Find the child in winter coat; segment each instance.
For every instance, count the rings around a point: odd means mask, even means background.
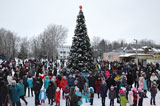
[[[44,82],[44,87],[47,91],[48,85],[49,87],[49,83],[50,81],[49,76],[46,76]]]
[[[62,98],[65,99],[64,96],[64,91],[66,86],[68,86],[68,81],[66,77],[67,76],[64,76],[61,81],[60,86],[62,89],[63,93],[62,94]]]
[[[131,91],[129,91],[128,100],[130,106],[133,106],[133,92]]]
[[[143,88],[144,86],[144,77],[139,77],[139,88]]]
[[[40,99],[41,103],[45,103],[46,97],[46,93],[45,89],[42,89],[40,92],[39,97],[39,101]]]
[[[60,106],[60,88],[58,87],[57,86],[55,99],[56,101],[56,106]]]
[[[92,86],[91,88],[90,86],[89,91],[90,102],[91,104],[89,105],[93,105],[94,94],[94,90]]]
[[[151,94],[151,98],[150,103],[152,106],[152,102],[153,100],[153,104],[156,105],[155,101],[156,103],[155,99],[157,92],[157,88],[155,83],[154,82],[150,90]]]
[[[128,99],[127,101],[125,93],[126,89],[124,87],[120,88],[123,90],[119,90],[120,94],[120,102],[121,106],[126,106],[127,102],[128,104]]]
[[[82,99],[82,97],[84,97],[81,93],[78,87],[75,87],[76,93],[75,91],[76,97],[77,95],[79,99],[78,104],[78,106],[81,106],[83,104]]]
[[[70,89],[69,91],[69,86],[67,85],[64,90],[64,94],[66,101],[66,106],[69,106],[69,95]]]
[[[114,106],[114,100],[116,97],[116,93],[113,86],[111,86],[111,90],[109,92],[110,105],[110,106]]]
[[[89,94],[89,90],[88,85],[85,85],[84,88],[84,94],[86,103],[90,101]]]
[[[143,103],[144,93],[142,89],[143,88],[138,88],[139,98],[138,106],[143,106]]]
[[[137,88],[134,88],[133,91],[133,99],[134,103],[133,106],[137,106],[138,97]]]

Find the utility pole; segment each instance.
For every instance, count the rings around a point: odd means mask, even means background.
[[[136,63],[138,66],[138,62],[137,51],[137,41],[138,43],[137,39],[133,39],[136,41]]]

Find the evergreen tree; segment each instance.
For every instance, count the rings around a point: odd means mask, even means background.
[[[83,72],[92,73],[93,72],[95,68],[93,56],[91,55],[93,55],[91,47],[90,40],[87,34],[87,29],[85,23],[85,18],[82,11],[82,6],[80,6],[79,16],[78,14],[77,19],[77,23],[74,36],[73,39],[71,48],[70,53],[70,57],[69,55],[67,66],[72,72],[76,70],[81,71],[79,72]]]

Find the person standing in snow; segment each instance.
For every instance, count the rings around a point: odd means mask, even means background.
[[[151,106],[153,102],[154,105],[156,105],[155,96],[156,98],[157,91],[157,87],[155,82],[154,81],[150,90],[151,94],[151,98],[150,102]]]
[[[133,91],[133,99],[134,103],[133,106],[137,106],[137,102],[139,97],[138,98],[137,88],[134,88]]]
[[[53,105],[53,99],[55,99],[56,87],[56,83],[55,85],[54,81],[51,80],[49,84],[49,88],[48,86],[46,93],[48,98],[48,103],[52,105]]]
[[[49,83],[50,81],[49,76],[46,76],[44,82],[44,87],[47,91],[48,85],[49,87]]]
[[[18,85],[20,89],[19,93],[20,99],[21,99],[25,102],[26,106],[28,103],[25,98],[24,95],[25,97],[25,92],[24,87],[23,80],[20,80],[18,84]]]
[[[80,91],[81,90],[77,87],[75,88],[76,90],[75,94],[80,98],[78,102],[78,106],[81,106],[83,103],[82,98],[84,97]]]
[[[128,101],[130,106],[133,106],[133,92],[131,91],[129,91],[128,97]]]
[[[28,86],[28,97],[30,97],[30,91],[33,98],[33,88],[32,90],[33,86],[33,80],[31,76],[29,76],[28,80],[27,78]]]
[[[69,96],[70,106],[78,106],[78,102],[80,99],[75,93],[75,89],[76,88],[72,87],[71,86]]]
[[[10,93],[11,100],[12,102],[12,106],[21,106],[19,93],[20,91],[20,89],[18,85],[17,86],[15,79],[14,81],[13,79],[12,84],[9,89]]]
[[[94,91],[93,87],[90,87],[89,90],[89,95],[90,101],[90,105],[93,105],[94,95]]]
[[[89,94],[89,89],[87,84],[85,84],[84,89],[84,94],[86,103],[90,101]]]
[[[58,87],[57,86],[55,98],[56,104],[55,106],[60,106],[60,88]]]
[[[100,92],[102,100],[102,106],[105,106],[105,99],[107,96],[107,91],[108,89],[106,84],[103,80],[100,88]]]
[[[70,73],[68,80],[69,87],[72,87],[74,84],[74,79]]]
[[[39,96],[41,88],[43,84],[43,83],[40,77],[38,76],[37,76],[34,82],[35,82],[33,87],[35,94],[35,106],[40,105]]]
[[[143,106],[143,103],[144,93],[142,89],[143,88],[138,88],[139,99],[138,106]]]
[[[127,101],[125,93],[126,89],[123,87],[122,86],[122,90],[118,91],[120,92],[120,102],[121,106],[126,106],[127,102],[128,104],[128,99]]]
[[[111,86],[111,88],[109,92],[110,105],[110,106],[114,106],[114,100],[116,97],[116,93],[113,86]]]
[[[45,89],[42,89],[40,92],[39,97],[39,101],[40,99],[41,104],[45,103],[46,97],[46,93]]]
[[[65,99],[64,96],[64,91],[66,86],[68,86],[68,81],[66,77],[67,76],[64,76],[61,81],[60,86],[61,87],[63,92],[62,93],[62,98]]]
[[[100,77],[99,76],[95,82],[96,90],[97,95],[98,93],[98,99],[99,97],[100,91],[100,87],[102,82]]]
[[[66,101],[66,106],[69,106],[69,95],[70,89],[69,91],[69,86],[67,85],[64,90],[64,94]]]

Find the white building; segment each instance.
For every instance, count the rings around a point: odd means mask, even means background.
[[[58,54],[58,59],[67,59],[69,55],[71,46],[63,45],[62,45],[57,48]]]

